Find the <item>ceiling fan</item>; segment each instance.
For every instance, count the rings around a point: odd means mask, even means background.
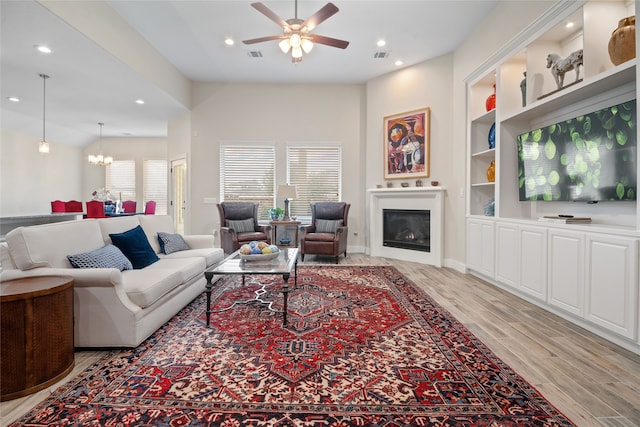
[[[309,53],[313,47],[313,43],[317,43],[327,45],[333,47],[344,49],[349,45],[348,41],[342,40],[310,33],[315,27],[339,11],[339,9],[332,3],[328,3],[306,20],[298,19],[297,0],[295,0],[295,18],[284,20],[262,3],[257,2],[250,5],[284,29],[283,34],[263,37],[254,39],[244,40],[243,43],[248,44],[260,43],[265,41],[280,40],[279,47],[285,54],[291,50],[293,63],[299,63],[302,59],[302,52]]]

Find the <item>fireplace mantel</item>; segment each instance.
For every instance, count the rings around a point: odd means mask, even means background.
[[[366,190],[368,194],[369,226],[369,255],[390,258],[433,265],[438,267],[442,267],[443,247],[443,197],[444,189],[440,187],[408,187],[404,188],[378,188]],[[431,248],[430,252],[425,252],[384,246],[382,242],[382,213],[383,209],[422,209],[430,211],[431,228],[430,232]]]

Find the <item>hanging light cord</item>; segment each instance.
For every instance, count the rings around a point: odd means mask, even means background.
[[[44,74],[40,74],[40,77],[44,78],[43,79],[43,134],[42,141],[46,141],[45,137],[46,109],[46,79],[50,77],[49,76]]]

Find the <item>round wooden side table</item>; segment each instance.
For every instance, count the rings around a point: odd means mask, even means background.
[[[73,278],[68,276],[38,276],[0,282],[0,402],[28,395],[54,384],[68,374],[74,367]]]

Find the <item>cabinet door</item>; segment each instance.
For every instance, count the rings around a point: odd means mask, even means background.
[[[542,301],[547,301],[547,262],[546,258],[547,248],[547,237],[546,228],[540,227],[520,226],[519,240],[520,248],[519,289],[524,292]]]
[[[584,233],[556,230],[550,229],[548,233],[549,245],[548,257],[549,299],[549,304],[579,317],[583,317],[584,309]]]
[[[635,314],[637,309],[637,281],[638,241],[635,239],[588,234],[586,242],[587,254],[586,293],[586,319],[628,338],[635,338],[636,330]]]
[[[518,249],[519,243],[519,228],[517,225],[505,223],[498,223],[496,226],[496,281],[513,288],[518,288],[518,280],[519,253]]]
[[[488,221],[469,219],[467,229],[467,267],[480,273],[490,278],[494,277],[494,250],[495,246],[494,227],[493,221]]]

